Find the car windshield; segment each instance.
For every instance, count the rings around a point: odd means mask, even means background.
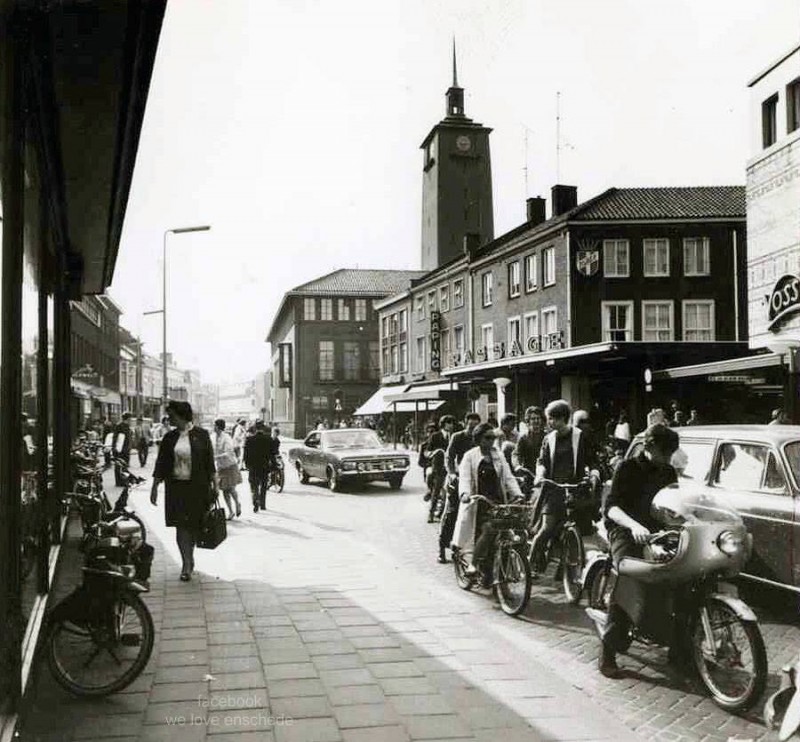
[[[785,445],[784,451],[788,462],[796,482],[800,483],[800,441],[794,441]]]
[[[342,430],[340,431],[329,431],[323,434],[323,446],[327,449],[380,448],[381,444],[375,432],[370,430]]]
[[[659,491],[652,503],[651,510],[654,517],[665,525],[672,526],[682,523],[712,522],[726,522],[732,525],[741,523],[741,517],[721,500],[713,494],[709,494],[705,489],[697,489],[691,485],[685,486],[674,484]]]

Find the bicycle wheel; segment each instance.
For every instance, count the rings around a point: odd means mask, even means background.
[[[281,468],[272,470],[269,474],[269,484],[268,489],[279,493],[283,491],[284,485],[284,470]]]
[[[570,526],[564,530],[561,540],[561,562],[563,590],[570,604],[577,605],[580,601],[582,593],[582,574],[585,562],[585,555],[583,541],[575,526]]]
[[[472,579],[466,574],[466,570],[470,563],[470,559],[471,553],[462,551],[453,547],[452,554],[452,559],[457,583],[460,588],[467,591],[472,590],[474,583]]]
[[[102,610],[92,610],[92,606],[84,605],[85,620],[77,618],[78,611],[71,611],[72,615],[65,613],[53,621],[47,637],[48,664],[56,681],[74,695],[97,697],[117,692],[132,683],[144,669],[152,652],[154,640],[154,625],[149,611],[139,595],[124,589],[104,605]],[[88,602],[84,591],[77,600]]]
[[[514,616],[525,610],[530,597],[532,580],[528,561],[519,550],[507,545],[500,544],[496,552],[494,562],[494,590],[502,609],[506,614]]]

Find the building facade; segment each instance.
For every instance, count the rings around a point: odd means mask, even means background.
[[[289,436],[302,437],[321,420],[333,424],[349,417],[378,388],[380,367],[378,317],[375,307],[377,302],[406,288],[411,280],[422,275],[422,271],[404,271],[342,269],[294,288],[285,294],[268,334],[272,358],[271,417]]]
[[[249,380],[218,385],[217,406],[217,415],[230,423],[243,418],[249,421],[254,420],[259,416],[256,398],[255,380]]]

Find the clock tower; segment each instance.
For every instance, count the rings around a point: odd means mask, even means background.
[[[423,270],[432,270],[462,254],[464,236],[469,233],[479,234],[479,245],[493,239],[493,209],[489,135],[492,130],[466,117],[464,110],[464,89],[458,86],[455,43],[453,47],[453,83],[446,93],[446,117],[434,126],[421,145],[424,154],[423,165],[423,184],[421,266]]]

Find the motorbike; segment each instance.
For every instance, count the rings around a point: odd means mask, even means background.
[[[798,679],[800,671],[800,653],[788,663],[782,667],[780,685],[779,689],[768,698],[764,708],[764,719],[766,727],[773,730],[778,729],[778,739],[783,742],[795,735],[800,727],[800,693],[798,693]]]
[[[672,484],[658,493],[652,502],[652,515],[667,528],[650,536],[642,558],[624,557],[615,568],[609,553],[598,552],[589,558],[584,573],[584,584],[589,601],[587,612],[601,638],[608,618],[609,601],[612,595],[632,620],[632,629],[619,651],[626,651],[632,641],[668,647],[686,660],[687,669],[693,668],[707,691],[718,706],[732,712],[741,712],[751,707],[764,691],[767,675],[766,651],[756,615],[746,603],[731,593],[732,586],[724,582],[738,576],[750,554],[753,542],[739,515],[706,494]]]

